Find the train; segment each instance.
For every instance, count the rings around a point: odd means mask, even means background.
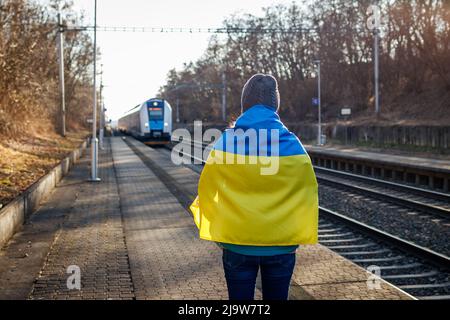
[[[127,112],[118,120],[118,128],[120,132],[132,136],[148,145],[158,145],[169,143],[171,139],[172,127],[172,109],[169,103],[163,99],[152,98],[138,105]]]

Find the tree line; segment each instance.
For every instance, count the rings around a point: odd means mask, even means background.
[[[247,78],[256,72],[269,73],[278,78],[281,96],[281,115],[291,121],[311,121],[317,118],[317,109],[312,104],[312,98],[317,96],[317,85],[315,60],[321,60],[323,114],[326,121],[337,119],[341,107],[351,107],[354,115],[361,117],[373,117],[374,109],[373,53],[374,43],[373,31],[370,27],[370,20],[374,18],[374,11],[368,9],[375,2],[371,0],[329,0],[313,1],[305,0],[286,5],[277,5],[265,8],[263,16],[259,17],[247,14],[231,16],[224,21],[223,26],[232,30],[253,30],[249,32],[230,32],[225,38],[214,34],[203,57],[194,62],[186,63],[181,70],[171,70],[168,74],[167,82],[160,90],[160,95],[171,101],[173,106],[179,101],[180,120],[188,122],[197,119],[221,121],[221,90],[204,85],[222,83],[221,77],[224,72],[227,80],[228,121],[238,116],[240,112],[240,95],[242,87]],[[382,111],[385,117],[448,117],[450,92],[450,2],[446,0],[380,0],[377,4],[380,11],[380,62]],[[176,85],[183,83],[198,85],[175,90]],[[295,32],[276,32],[276,30],[295,30]]]
[[[57,131],[60,116],[58,46],[57,38],[58,26],[57,15],[60,10],[66,24],[81,25],[84,18],[75,12],[71,1],[64,1],[52,0],[45,4],[28,0],[0,0],[0,135],[11,137],[26,134],[32,134],[32,130],[41,131],[46,130]],[[88,34],[80,32],[64,32],[64,48],[66,103],[66,122],[69,128],[77,128],[84,127],[92,105],[91,93],[92,89],[92,80],[93,44]]]

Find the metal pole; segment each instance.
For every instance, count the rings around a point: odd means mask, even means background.
[[[101,131],[101,150],[104,150],[103,141],[104,143],[104,137],[106,121],[105,111],[106,111],[103,99],[102,98],[101,109],[102,107],[101,116],[101,120],[102,124]]]
[[[222,76],[222,119],[225,123],[226,121],[226,111],[227,105],[226,107],[227,101],[226,92],[227,90],[226,77],[225,71],[223,71]]]
[[[97,19],[97,0],[94,0],[95,5],[94,10],[94,55],[93,78],[93,120],[92,133],[91,156],[91,181],[100,181],[98,174],[98,140],[96,135],[97,125],[96,127],[97,117],[97,105],[96,82],[96,69],[97,47],[96,39]]]
[[[317,61],[318,69],[318,145],[321,145],[321,134],[322,136],[321,127],[321,61],[319,60]]]
[[[379,95],[379,30],[377,25],[374,30],[374,73],[375,101],[375,112],[377,116],[378,116],[380,112]],[[378,22],[375,23],[378,24]]]
[[[65,90],[64,67],[64,39],[63,35],[64,29],[62,22],[61,14],[58,12],[58,31],[59,39],[58,43],[59,67],[59,71],[60,93],[60,107],[61,111],[60,118],[61,123],[60,124],[60,133],[64,138],[66,135],[65,112]]]
[[[103,150],[104,130],[104,124],[105,126],[104,119],[104,110],[102,93],[103,91],[103,65],[101,65],[101,71],[100,92],[100,99],[99,97],[100,103],[99,102],[101,110],[100,113],[100,119],[99,138],[99,145],[101,150]]]
[[[177,96],[176,103],[176,122],[178,123],[180,122],[179,113],[179,99]]]

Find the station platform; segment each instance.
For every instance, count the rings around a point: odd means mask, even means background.
[[[442,192],[450,192],[450,161],[443,159],[436,159],[421,157],[417,157],[402,155],[396,155],[383,152],[365,151],[352,147],[329,147],[323,146],[305,145],[314,165],[337,170],[342,170],[388,180],[397,181],[404,183],[416,185],[418,187],[427,187]]]
[[[174,165],[170,160],[170,152],[152,149],[131,138],[114,137],[106,140],[105,150],[100,151],[99,175],[102,180],[97,183],[89,182],[89,157],[84,157],[58,185],[50,196],[30,218],[23,227],[0,252],[0,299],[222,299],[228,298],[221,260],[221,249],[214,243],[198,239],[197,230],[191,216],[186,209],[186,205],[195,196],[199,174],[187,167]],[[370,288],[368,281],[372,274],[320,245],[299,247],[290,293],[290,299],[384,299],[393,300],[414,298],[381,279],[379,288]],[[80,289],[67,284],[73,277],[73,269],[79,268]],[[258,281],[255,299],[261,299],[261,285]]]
[[[344,158],[351,158],[365,160],[376,160],[382,162],[393,164],[401,164],[426,170],[435,170],[441,172],[450,174],[450,163],[448,160],[427,158],[423,157],[417,157],[402,155],[397,155],[385,153],[363,151],[357,148],[349,147],[343,147],[339,148],[333,147],[326,147],[310,145],[305,145],[305,147],[309,152],[316,153],[321,153],[340,156]]]

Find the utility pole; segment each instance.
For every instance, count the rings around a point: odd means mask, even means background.
[[[318,102],[318,130],[317,143],[318,145],[322,145],[321,136],[322,136],[321,125],[321,62],[320,60],[316,60],[315,62],[317,65],[317,69],[318,89],[318,98],[317,96]]]
[[[97,0],[94,0],[94,55],[93,78],[93,116],[92,131],[91,154],[91,181],[94,182],[100,181],[100,178],[98,176],[98,141],[96,133],[97,127],[97,104],[96,81],[96,69],[97,47],[96,39],[97,23]]]
[[[179,113],[179,100],[178,93],[177,91],[176,106],[176,122],[178,123],[180,122]]]
[[[101,72],[100,91],[100,109],[101,107],[100,115],[100,119],[99,138],[99,145],[101,150],[103,150],[104,130],[105,123],[104,114],[104,108],[102,92],[103,92],[103,65],[101,65]]]
[[[61,136],[66,137],[65,111],[65,90],[64,67],[64,38],[63,31],[64,33],[64,28],[62,24],[62,20],[61,13],[58,13],[58,40],[59,38],[58,44],[59,66],[59,71],[60,93],[60,132]]]
[[[176,99],[176,122],[178,123],[180,122],[179,113],[179,99],[178,86],[175,87]]]
[[[227,103],[226,90],[227,92],[226,76],[225,70],[223,70],[222,77],[222,119],[225,123],[226,121],[226,110],[227,106],[226,105]]]
[[[378,24],[379,18],[378,21],[375,23],[376,25],[374,29],[374,73],[375,101],[375,112],[378,117],[380,113],[379,91],[379,31]]]
[[[369,6],[367,12],[369,16],[367,23],[368,28],[372,30],[374,39],[373,46],[373,53],[374,75],[374,96],[375,112],[377,118],[380,114],[380,104],[379,81],[379,43],[380,39],[381,17],[381,9],[379,4],[379,0],[373,0],[373,5]]]

